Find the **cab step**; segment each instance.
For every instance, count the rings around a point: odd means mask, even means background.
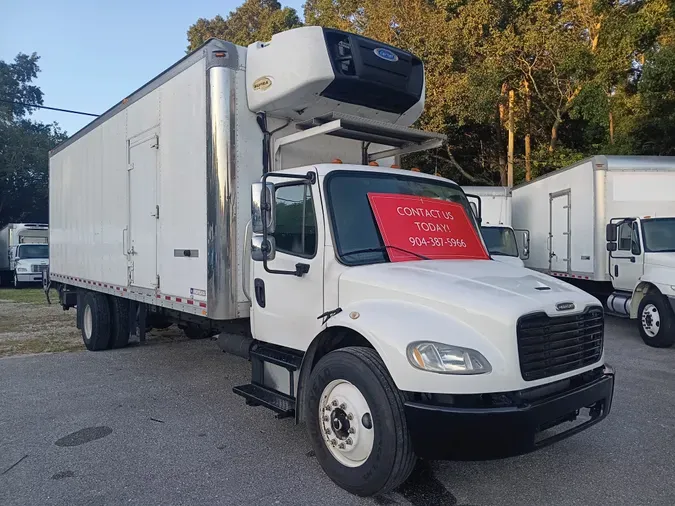
[[[295,400],[287,395],[278,392],[259,385],[251,384],[247,384],[232,388],[234,393],[245,398],[248,405],[256,406],[260,405],[277,412],[277,418],[283,418],[293,416],[295,411]]]
[[[290,371],[296,371],[300,369],[302,362],[303,356],[292,352],[280,347],[268,344],[256,344],[251,349],[250,354],[251,360],[257,360],[280,366]]]

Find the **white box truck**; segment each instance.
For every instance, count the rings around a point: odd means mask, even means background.
[[[523,260],[529,257],[529,232],[525,230],[514,230],[512,226],[512,196],[510,187],[498,186],[462,186],[473,209],[479,220],[482,235],[488,250],[495,260],[513,264],[519,266],[524,266]]]
[[[609,312],[637,320],[640,333],[646,344],[657,347],[668,347],[675,343],[675,187],[675,157],[619,156],[595,156],[513,188],[513,226],[528,228],[531,234],[530,258],[525,262],[527,267],[569,280],[592,291],[611,293],[606,301]]]
[[[49,256],[48,247],[49,228],[47,224],[37,223],[11,223],[0,229],[0,285],[11,283],[15,288],[19,288],[26,283],[42,282],[42,272],[47,269]]]
[[[223,40],[208,41],[53,150],[50,156],[50,280],[64,308],[75,307],[85,346],[92,351],[116,348],[144,335],[146,328],[178,323],[193,337],[217,333],[221,349],[251,360],[251,381],[233,390],[248,402],[305,423],[320,465],[336,483],[353,493],[366,496],[391,490],[408,477],[418,457],[442,459],[465,447],[530,451],[588,428],[608,416],[613,395],[614,373],[604,360],[604,314],[599,300],[557,279],[489,259],[463,190],[448,179],[387,167],[398,155],[440,146],[444,136],[408,128],[424,110],[424,65],[415,55],[361,36],[318,27],[305,27],[273,35],[270,41],[241,48]]]

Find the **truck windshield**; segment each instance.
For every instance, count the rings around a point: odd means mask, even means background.
[[[389,193],[434,198],[459,203],[463,206],[473,225],[477,229],[469,203],[459,186],[449,182],[444,182],[412,176],[387,173],[346,171],[332,173],[327,176],[325,185],[328,208],[331,218],[334,242],[338,256],[345,265],[359,265],[381,263],[389,261],[380,233],[369,203],[368,193]]]
[[[675,252],[675,218],[654,218],[642,220],[642,225],[644,240],[645,252]]]
[[[49,250],[48,245],[44,244],[32,244],[28,245],[24,245],[18,246],[17,259],[44,259],[49,258]]]
[[[504,227],[481,227],[481,231],[485,243],[491,255],[497,255],[518,257],[519,255],[514,231],[510,228]]]

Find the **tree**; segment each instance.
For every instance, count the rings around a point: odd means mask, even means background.
[[[219,38],[239,45],[246,46],[259,40],[269,40],[274,33],[297,27],[302,25],[295,9],[284,7],[276,0],[246,0],[243,4],[229,14],[226,19],[219,15],[210,20],[201,18],[189,28],[187,34],[189,43],[188,52],[194,50],[210,38]]]
[[[21,118],[26,114],[32,112],[33,108],[10,102],[32,103],[42,105],[43,101],[43,94],[37,86],[30,84],[37,76],[39,69],[37,62],[39,58],[35,52],[30,56],[20,52],[15,58],[13,64],[0,60],[0,99],[8,102],[0,102],[0,119],[12,121],[15,117]]]
[[[48,221],[48,151],[66,138],[66,134],[60,130],[56,124],[48,125],[27,119],[33,108],[19,104],[0,102],[0,227],[9,222],[24,221]],[[30,56],[20,54],[9,64],[0,60],[0,97],[10,102],[18,102],[42,104],[43,95],[38,86],[32,84],[40,70],[37,64],[39,57],[34,53]]]

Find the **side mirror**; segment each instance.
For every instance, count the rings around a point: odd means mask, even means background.
[[[618,238],[618,227],[616,223],[608,223],[606,226],[606,241],[609,242],[616,242]]]
[[[607,242],[606,247],[606,248],[608,252],[612,252],[617,251],[617,243],[615,242]]]
[[[263,212],[266,212],[265,219],[267,226],[266,232],[273,235],[275,228],[275,213],[276,209],[275,194],[275,188],[273,183],[266,183],[266,209],[263,209],[263,184],[259,182],[251,184],[251,217],[252,229],[254,234],[263,234]]]
[[[266,237],[266,242],[263,242],[263,236],[259,235],[256,235],[251,238],[251,256],[254,261],[262,261],[266,258],[269,262],[275,258],[276,245],[274,237],[270,236]]]
[[[519,255],[522,260],[526,260],[529,259],[530,243],[530,235],[529,230],[514,230],[516,237],[516,242],[518,247]]]

